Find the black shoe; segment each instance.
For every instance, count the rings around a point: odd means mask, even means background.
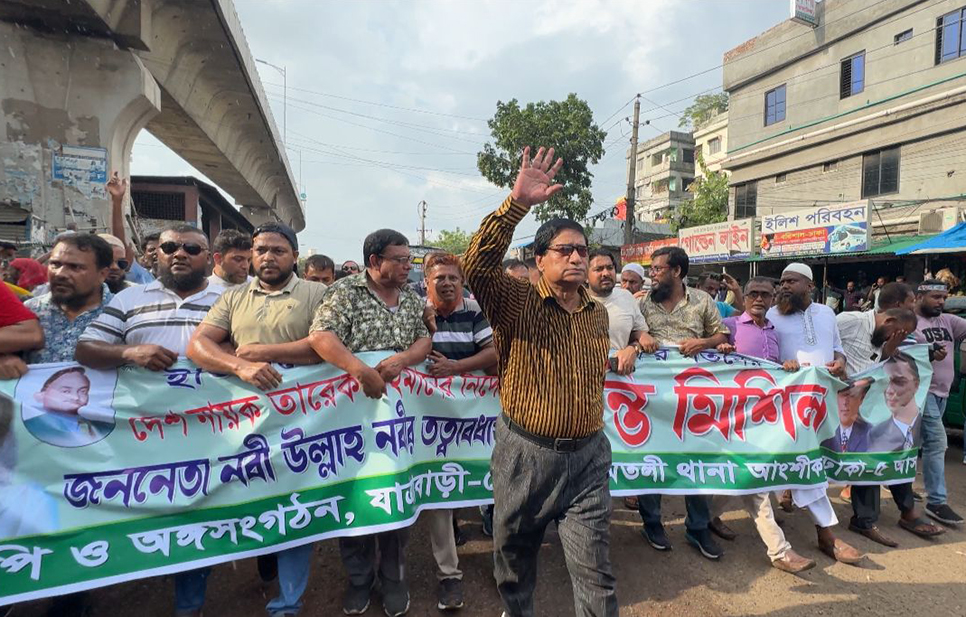
[[[493,504],[480,506],[480,510],[482,521],[482,533],[488,537],[493,537],[493,505]]]
[[[374,584],[359,586],[350,585],[348,586],[343,599],[343,613],[347,615],[359,615],[363,614],[369,609],[371,593]]]
[[[655,549],[659,551],[667,551],[673,548],[662,524],[650,525],[645,524],[641,530],[641,534],[650,545]]]
[[[936,505],[932,504],[926,504],[925,509],[927,514],[936,520],[947,525],[961,525],[965,520],[959,515],[947,504]]]
[[[686,534],[686,538],[689,543],[700,551],[703,556],[711,560],[717,560],[723,555],[723,551],[716,543],[708,530],[696,531],[687,530]]]
[[[404,615],[408,612],[410,605],[410,595],[408,589],[408,585],[403,581],[396,582],[383,580],[382,585],[383,606],[385,612],[388,617],[400,617]]]
[[[460,610],[464,606],[462,581],[454,578],[448,578],[440,581],[437,592],[438,602],[437,608],[442,611]]]
[[[278,572],[277,558],[276,554],[269,554],[267,555],[261,555],[256,558],[257,567],[259,575],[262,581],[269,584],[277,578]]]

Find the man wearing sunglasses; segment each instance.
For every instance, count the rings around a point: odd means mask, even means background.
[[[157,372],[169,367],[185,352],[192,333],[223,290],[209,288],[206,273],[209,256],[207,236],[200,230],[184,223],[171,226],[162,232],[158,252],[158,279],[146,285],[138,285],[123,290],[114,297],[102,313],[82,334],[76,353],[76,361],[93,368],[112,368],[125,364],[134,364]]]
[[[126,277],[131,266],[130,261],[126,258],[127,252],[124,244],[119,238],[110,234],[102,233],[97,235],[107,242],[111,246],[113,253],[113,259],[108,271],[105,282],[112,294],[117,294],[121,291],[137,284],[127,280]]]
[[[616,585],[609,554],[611,502],[609,489],[610,445],[603,431],[603,386],[610,346],[607,309],[591,297],[584,286],[588,272],[588,246],[582,225],[560,217],[544,223],[533,238],[539,279],[532,285],[506,275],[501,264],[516,228],[533,206],[545,202],[564,187],[552,182],[563,165],[561,158],[554,162],[554,149],[540,148],[531,162],[529,147],[524,149],[521,167],[510,195],[496,211],[484,218],[462,260],[467,279],[492,326],[498,352],[503,414],[496,424],[491,463],[493,486],[494,573],[505,613],[509,617],[533,616],[533,596],[537,578],[537,556],[548,524],[555,520],[572,581],[576,615],[618,616]]]

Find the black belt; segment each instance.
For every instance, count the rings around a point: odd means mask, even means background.
[[[580,450],[598,435],[599,431],[585,437],[577,438],[555,438],[537,435],[523,428],[518,424],[514,422],[504,413],[501,416],[508,429],[530,442],[538,446],[556,451],[574,452]]]

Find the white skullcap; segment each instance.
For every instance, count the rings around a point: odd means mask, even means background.
[[[803,276],[809,280],[814,281],[812,270],[808,265],[801,263],[791,263],[782,271],[782,276],[789,272],[796,273]]]
[[[644,269],[640,264],[636,263],[628,263],[622,268],[621,273],[627,272],[631,272],[637,275],[643,279],[645,279],[645,273]]]
[[[126,250],[124,244],[120,239],[113,235],[105,233],[99,233],[98,236],[106,241],[109,245],[114,246]]]

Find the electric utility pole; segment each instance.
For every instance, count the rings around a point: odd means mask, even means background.
[[[638,136],[640,105],[640,94],[635,99],[631,141],[626,199],[625,221],[624,228],[624,245],[633,244],[635,218],[636,186],[635,188],[636,178]]]

